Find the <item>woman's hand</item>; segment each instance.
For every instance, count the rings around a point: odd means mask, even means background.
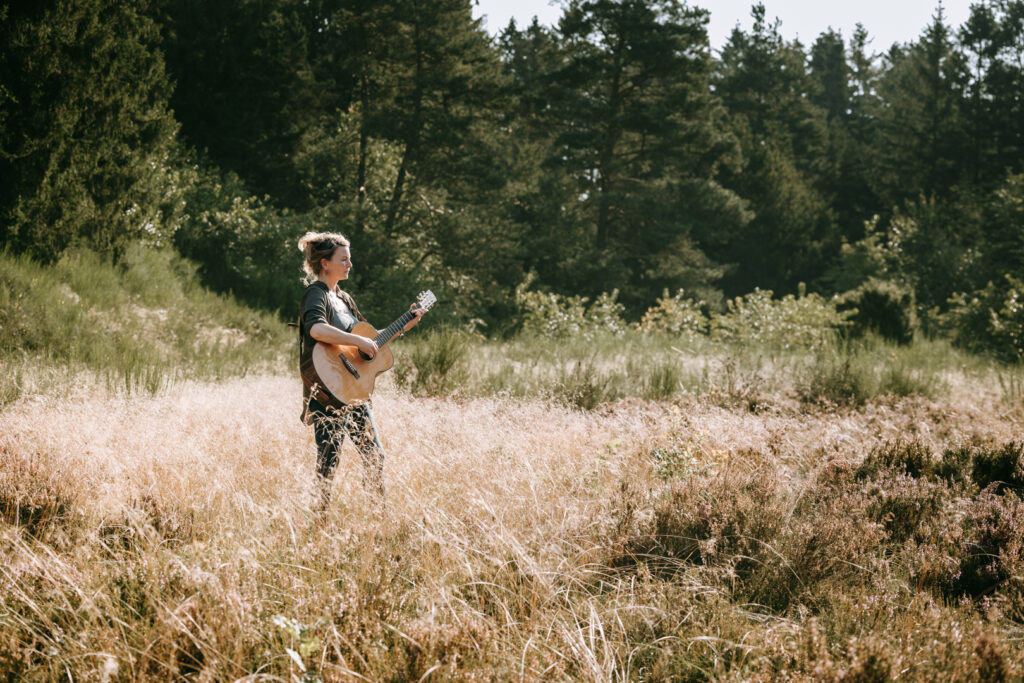
[[[415,304],[410,307],[415,317],[404,326],[402,332],[408,331],[417,324],[425,312],[425,310],[419,307]]]
[[[374,358],[379,349],[378,345],[372,338],[360,337],[357,336],[359,340],[356,345],[363,353],[371,358]]]

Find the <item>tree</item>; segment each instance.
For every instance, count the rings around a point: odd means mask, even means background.
[[[749,224],[715,242],[711,256],[736,265],[724,282],[728,294],[738,294],[759,286],[779,292],[796,292],[799,282],[815,281],[839,248],[834,216],[822,191],[823,178],[836,173],[827,169],[829,139],[826,110],[811,102],[811,93],[826,93],[808,76],[803,48],[798,42],[786,43],[779,34],[779,22],[768,23],[762,3],[752,8],[753,25],[749,34],[735,28],[722,52],[713,86],[730,113],[731,125],[741,143],[744,165],[740,171],[727,174],[723,183],[749,202],[756,216]]]
[[[637,0],[575,0],[569,3],[559,25],[561,52],[559,66],[548,75],[548,120],[555,132],[548,162],[573,182],[572,203],[561,216],[562,229],[583,238],[574,246],[576,285],[589,294],[621,288],[623,303],[637,311],[650,304],[665,287],[675,288],[715,274],[693,239],[698,233],[739,226],[747,217],[739,200],[715,181],[720,166],[735,155],[735,141],[720,128],[721,111],[709,88],[710,61],[705,10],[690,9],[675,0],[644,2]]]
[[[823,157],[814,168],[816,186],[835,215],[836,226],[842,238],[851,241],[859,240],[864,234],[864,222],[883,209],[872,187],[874,155],[874,119],[878,110],[874,85],[875,77],[874,58],[867,53],[868,34],[862,25],[858,25],[848,50],[841,35],[831,30],[821,34],[811,49],[808,74],[812,83],[809,100],[824,111],[827,118],[827,148]]]
[[[294,176],[291,159],[302,135],[320,116],[319,91],[309,63],[305,5],[285,0],[157,0],[152,13],[161,26],[168,70],[176,85],[171,104],[182,127],[183,138],[222,169],[236,173],[257,196],[269,195],[279,205],[305,210],[305,194]]]
[[[890,66],[879,82],[879,92],[885,105],[879,114],[879,151],[876,189],[889,206],[901,205],[905,200],[942,195],[967,177],[969,153],[963,114],[967,77],[964,59],[954,44],[940,7],[919,40],[907,47],[893,46],[887,57]]]
[[[964,102],[965,127],[970,135],[970,165],[972,182],[990,189],[1003,182],[1007,169],[1018,172],[1024,168],[1024,33],[1024,0],[994,0],[972,4],[970,16],[958,33],[967,67],[970,71],[969,102]]]
[[[174,159],[176,124],[167,105],[170,87],[161,56],[154,46],[158,38],[155,25],[144,16],[145,0],[111,3],[100,0],[53,0],[34,3],[5,3],[0,10],[5,16],[0,24],[0,176],[0,240],[16,249],[50,261],[69,245],[82,243],[116,256],[130,240],[162,241],[174,231],[181,199]]]

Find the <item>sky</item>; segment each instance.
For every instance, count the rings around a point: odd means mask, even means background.
[[[858,21],[864,25],[872,40],[870,48],[879,53],[886,52],[893,42],[909,42],[918,38],[929,23],[938,5],[938,0],[861,0],[854,2],[847,0],[764,0],[767,16],[781,20],[780,32],[787,41],[798,38],[807,46],[812,45],[818,35],[830,27],[841,32],[844,38],[850,38]],[[527,25],[536,14],[541,24],[554,25],[562,12],[557,1],[543,0],[474,0],[474,18],[486,15],[485,28],[494,35],[507,25],[513,16],[520,27]],[[749,30],[752,24],[750,9],[755,0],[691,0],[686,4],[710,9],[709,35],[712,48],[720,49],[737,23],[745,30]],[[943,6],[947,24],[958,28],[968,17],[971,0],[944,0]]]

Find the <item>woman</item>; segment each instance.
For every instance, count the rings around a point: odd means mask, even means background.
[[[355,346],[371,357],[379,350],[374,340],[350,333],[357,321],[365,321],[352,298],[338,287],[339,282],[347,279],[352,266],[349,241],[342,234],[309,232],[297,243],[305,258],[304,269],[311,280],[302,298],[300,310],[300,366],[311,361],[313,348],[317,341],[333,344]],[[363,485],[379,505],[384,503],[383,467],[384,455],[374,422],[369,403],[341,410],[326,407],[312,395],[308,387],[304,385],[302,422],[313,425],[317,451],[316,479],[319,511],[324,513],[329,507],[331,484],[346,433],[351,437],[361,456],[363,467]],[[403,333],[419,322],[422,310],[414,310],[416,316],[405,326]]]

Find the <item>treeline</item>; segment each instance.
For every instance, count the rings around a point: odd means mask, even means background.
[[[613,291],[634,320],[667,291],[679,291],[710,310],[752,289],[838,293],[883,317],[897,315],[1014,357],[1024,325],[1013,304],[1024,288],[1014,277],[1024,267],[1024,0],[976,2],[965,25],[952,28],[938,9],[917,40],[876,53],[863,26],[850,37],[829,30],[808,46],[785,38],[763,5],[754,5],[751,29],[735,29],[719,54],[710,50],[706,10],[671,0],[570,0],[556,28],[510,25],[493,41],[472,18],[470,0],[221,0],[42,0],[32,3],[0,2],[0,238],[9,250],[52,262],[71,246],[86,246],[116,259],[134,242],[171,246],[198,263],[205,282],[256,305],[292,314],[300,290],[296,237],[309,228],[342,230],[354,243],[353,287],[367,311],[383,316],[405,306],[415,290],[432,287],[460,323],[475,320],[492,332],[507,330],[516,318],[514,291],[527,279],[534,290],[591,296]]]

